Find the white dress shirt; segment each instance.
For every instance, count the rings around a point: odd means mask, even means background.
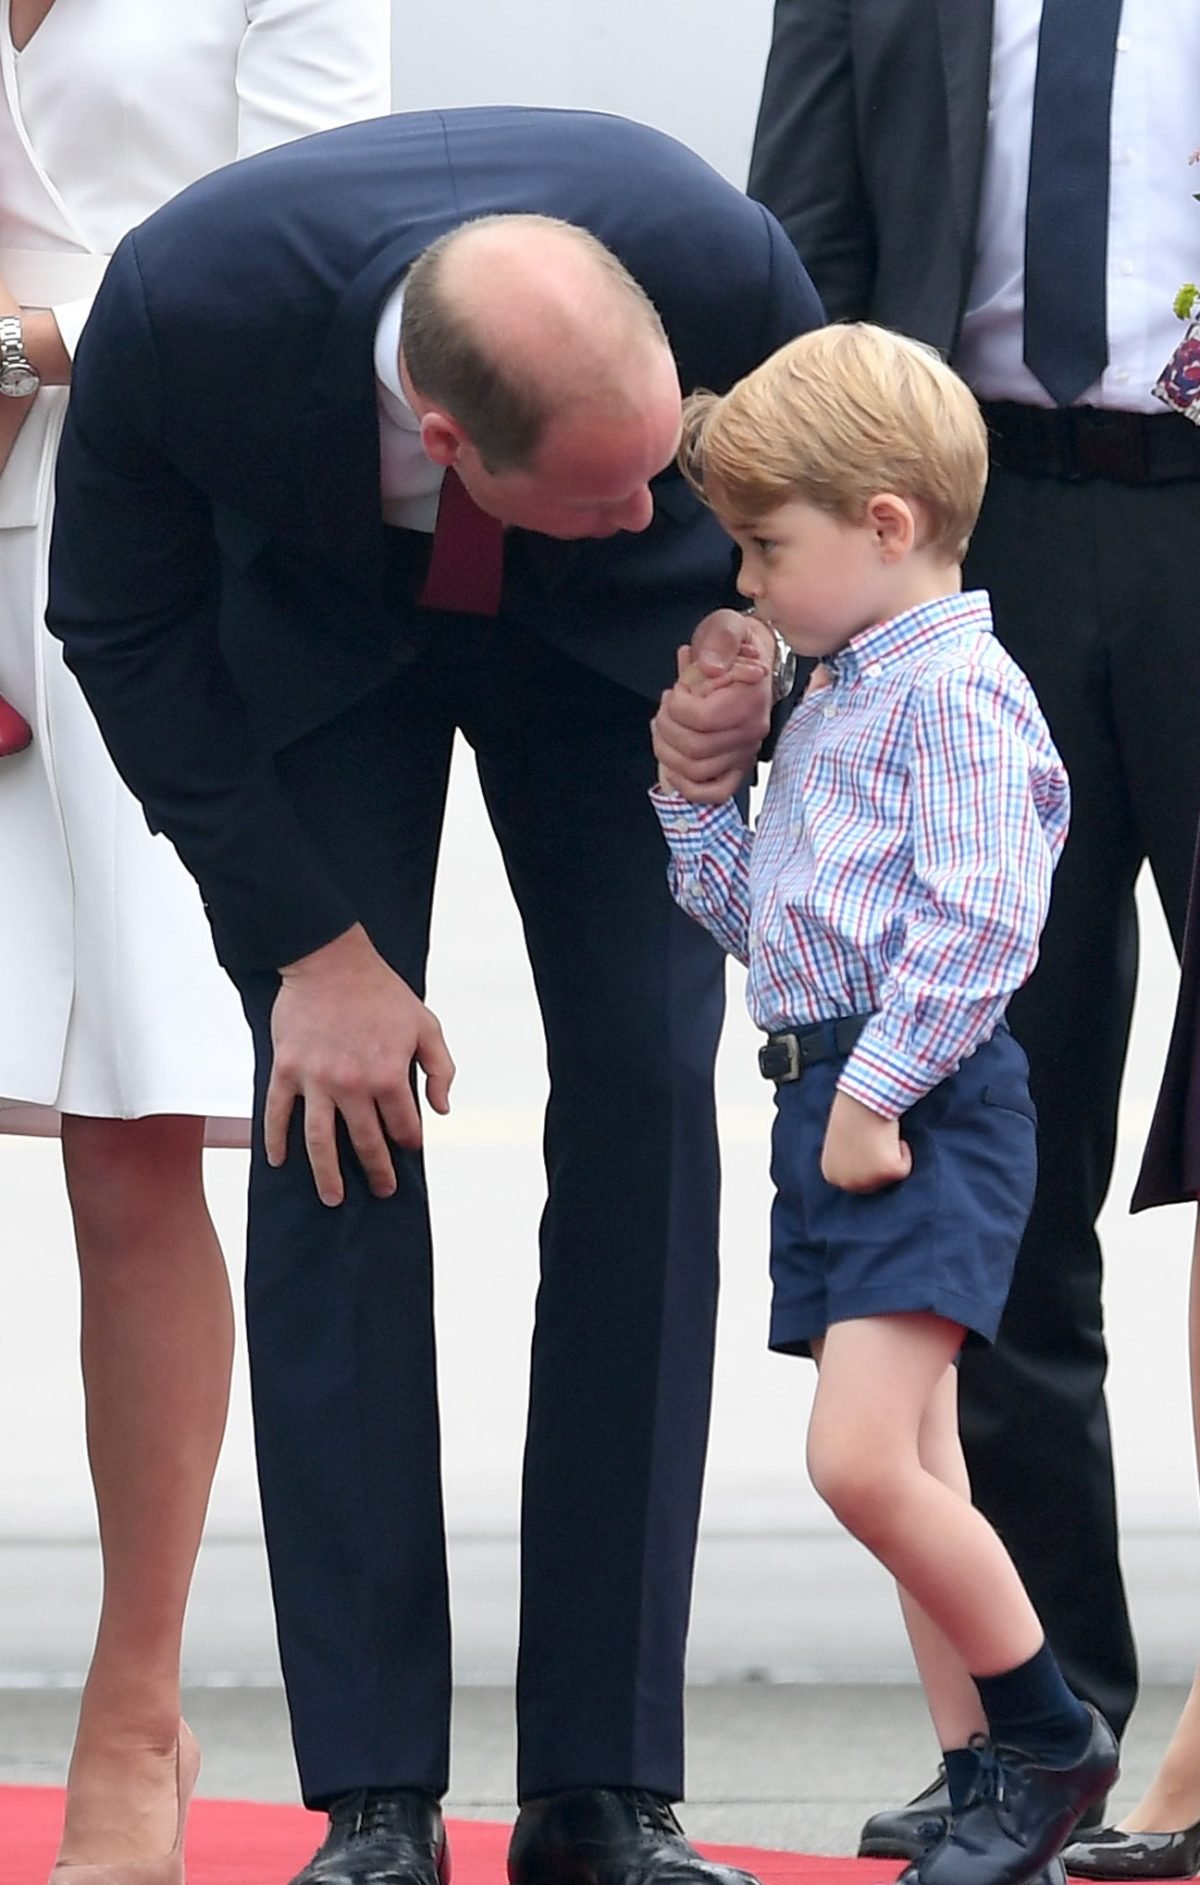
[[[420,439],[419,423],[403,391],[399,371],[399,349],[404,286],[401,281],[386,300],[375,332],[374,357],[379,423],[382,514],[385,524],[433,532],[444,469],[426,457]]]
[[[1196,277],[1200,261],[1200,206],[1192,198],[1200,183],[1187,158],[1200,142],[1200,9],[1195,0],[1124,0],[1119,29],[1111,114],[1111,171],[1107,273],[1109,363],[1099,381],[1081,395],[1080,404],[1158,413],[1164,410],[1149,391],[1184,333],[1171,305],[1181,283]],[[980,397],[1047,406],[1054,403],[1023,362],[1023,296],[1025,217],[1041,0],[995,0],[988,130],[975,267],[955,365]]]

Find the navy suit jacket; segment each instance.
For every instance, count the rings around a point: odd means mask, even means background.
[[[276,784],[271,755],[385,682],[410,658],[418,611],[385,586],[373,345],[380,305],[412,260],[442,232],[484,212],[538,211],[588,227],[619,256],[660,308],[685,386],[724,389],[785,340],[822,319],[816,295],[778,223],[677,142],[640,124],[596,114],[509,107],[393,116],[320,134],[228,167],[190,188],[125,239],[113,259],[78,350],[59,475],[49,616],[124,777],[200,882],[222,958],[234,971],[278,967],[328,940],[354,921]],[[609,677],[652,698],[674,677],[674,650],[708,609],[732,598],[730,543],[672,468],[655,481],[655,519],[645,533],[574,544],[509,532],[503,609]]]
[[[749,191],[777,214],[803,258],[831,319],[867,319],[925,341],[949,356],[957,341],[974,265],[986,140],[994,0],[776,0],[773,34],[751,164]]]

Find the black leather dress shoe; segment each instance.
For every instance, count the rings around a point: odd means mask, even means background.
[[[631,1789],[581,1789],[552,1794],[522,1805],[509,1847],[508,1875],[512,1885],[759,1885],[750,1874],[703,1859],[686,1840],[670,1805],[656,1794]]]
[[[1073,1839],[1062,1854],[1067,1871],[1077,1877],[1112,1880],[1149,1880],[1191,1878],[1200,1873],[1200,1825],[1199,1821],[1183,1830],[1163,1833],[1122,1831],[1116,1828],[1102,1828],[1085,1839]]]
[[[951,1808],[945,1768],[940,1764],[933,1781],[904,1806],[880,1810],[869,1817],[861,1829],[858,1850],[858,1857],[914,1859],[944,1836],[949,1827]]]
[[[879,1810],[865,1821],[860,1833],[858,1856],[912,1860],[918,1857],[946,1833],[952,1813],[944,1766],[939,1765],[935,1778],[905,1806]],[[1107,1793],[1082,1814],[1077,1826],[1080,1832],[1102,1827],[1107,1797]]]
[[[1090,1708],[1091,1730],[1084,1753],[1068,1768],[1039,1765],[1021,1750],[981,1742],[979,1772],[967,1804],[954,1815],[946,1835],[901,1873],[901,1885],[1025,1885],[1048,1866],[1073,1832],[1083,1811],[1111,1787],[1118,1769],[1116,1740],[1102,1718]]]
[[[330,1824],[326,1839],[312,1859],[292,1880],[290,1885],[449,1885],[449,1862],[441,1811],[433,1797],[413,1789],[360,1790],[335,1800],[329,1810]]]

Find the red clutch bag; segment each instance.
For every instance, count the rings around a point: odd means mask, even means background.
[[[28,722],[7,700],[0,696],[0,758],[14,755],[29,746],[32,740],[32,730]]]

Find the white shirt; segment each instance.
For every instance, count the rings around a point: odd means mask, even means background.
[[[1193,200],[1200,174],[1187,160],[1200,142],[1200,7],[1195,0],[1124,0],[1118,34],[1111,117],[1111,170],[1107,280],[1109,364],[1099,381],[1081,395],[1080,404],[1162,413],[1149,390],[1184,333],[1171,305],[1177,291],[1200,268],[1200,205]],[[1023,363],[1023,294],[1025,217],[1041,0],[995,0],[988,128],[975,267],[955,366],[980,397],[1047,406],[1054,402]]]
[[[374,347],[374,363],[379,419],[382,514],[385,524],[433,532],[444,469],[428,459],[421,445],[419,423],[403,391],[399,371],[399,349],[404,290],[403,281],[388,295],[377,326]]]

